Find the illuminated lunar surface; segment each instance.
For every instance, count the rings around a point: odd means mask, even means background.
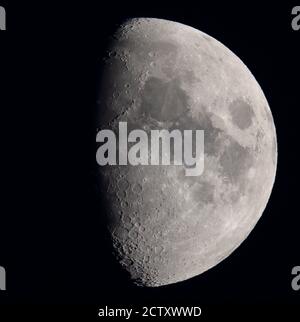
[[[266,99],[256,80],[240,59],[217,40],[191,27],[179,23],[158,19],[131,19],[120,27],[114,36],[105,64],[99,93],[98,120],[99,129],[113,129],[117,135],[119,122],[127,121],[129,130],[142,129],[148,132],[152,129],[204,130],[205,146],[205,163],[203,175],[196,177],[185,176],[184,166],[111,166],[99,167],[99,180],[107,205],[108,225],[117,259],[130,274],[133,281],[142,286],[160,286],[185,280],[200,274],[213,267],[231,254],[246,238],[262,215],[270,195],[274,181],[277,161],[277,146],[274,122]]]

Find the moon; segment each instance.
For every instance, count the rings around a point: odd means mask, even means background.
[[[98,167],[97,179],[101,188],[101,194],[105,198],[108,221],[108,228],[117,261],[129,272],[133,282],[142,286],[159,286],[180,282],[198,275],[213,267],[229,256],[247,237],[260,218],[267,204],[274,183],[277,163],[277,144],[275,127],[269,106],[262,90],[252,74],[240,59],[220,42],[206,34],[187,25],[167,20],[150,18],[137,18],[126,21],[113,35],[99,85],[99,98],[97,102],[97,129],[111,129],[117,133],[119,122],[127,122],[129,129],[142,129],[148,133],[153,129],[204,130],[205,143],[204,170],[202,175],[194,177],[185,176],[185,166],[118,165]]]

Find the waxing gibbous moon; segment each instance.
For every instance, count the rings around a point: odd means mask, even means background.
[[[192,177],[186,176],[184,166],[154,166],[148,165],[128,166],[100,166],[98,179],[107,205],[108,226],[117,259],[130,274],[134,282],[143,286],[160,286],[185,280],[205,272],[230,255],[246,238],[262,215],[270,196],[275,177],[277,161],[277,145],[275,127],[268,103],[259,85],[249,70],[237,56],[217,40],[198,30],[180,23],[159,19],[138,18],[127,21],[114,34],[104,65],[99,92],[97,124],[99,129],[110,129],[118,133],[118,122],[127,122],[128,130],[141,129],[149,133],[153,129],[204,130],[204,171],[201,176]]]

